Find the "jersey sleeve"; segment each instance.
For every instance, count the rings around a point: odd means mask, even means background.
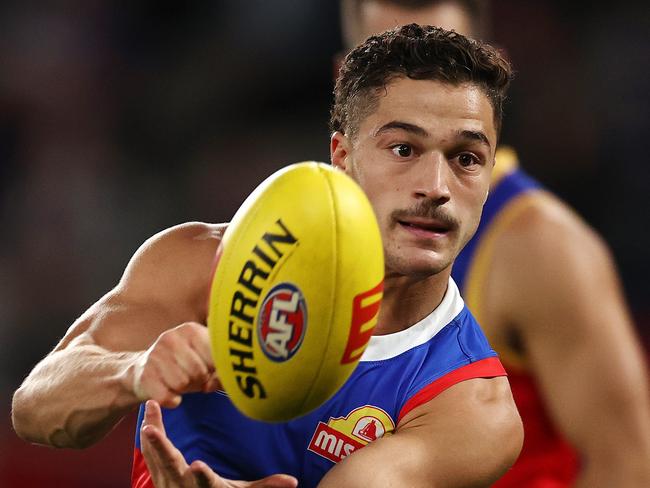
[[[476,378],[489,378],[501,376],[508,376],[496,353],[492,348],[480,327],[468,309],[464,308],[462,312],[436,336],[421,366],[416,379],[413,383],[399,412],[397,422],[399,423],[406,414],[418,406],[431,400],[448,388],[463,381]]]
[[[502,376],[506,376],[506,372],[497,356],[493,356],[470,363],[452,371],[426,385],[409,398],[400,411],[397,422],[399,423],[406,414],[418,406],[423,404],[431,400],[448,388],[465,380],[477,378],[488,378]]]

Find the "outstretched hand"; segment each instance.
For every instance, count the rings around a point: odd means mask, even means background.
[[[140,434],[141,450],[150,473],[154,486],[158,488],[295,488],[298,482],[293,476],[278,474],[254,481],[237,481],[224,479],[214,472],[206,463],[197,460],[188,465],[181,453],[167,437],[163,423],[160,406],[156,401],[148,400],[145,406],[145,413]]]

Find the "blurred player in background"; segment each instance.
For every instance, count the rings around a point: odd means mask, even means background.
[[[495,486],[555,487],[576,484],[587,487],[650,487],[650,412],[646,371],[640,345],[636,340],[613,260],[603,240],[574,212],[518,168],[517,156],[511,148],[499,147],[490,192],[477,233],[459,255],[452,273],[467,303],[505,365],[525,429],[524,448],[516,464]],[[479,0],[343,0],[341,12],[344,43],[350,48],[373,33],[412,22],[450,28],[471,37],[485,39],[488,28],[488,2]]]
[[[133,486],[295,486],[296,479],[273,473],[290,473],[306,486],[357,487],[382,486],[488,486],[508,469],[520,451],[523,431],[502,366],[464,304],[450,275],[454,258],[476,230],[489,187],[505,95],[511,76],[510,66],[493,48],[448,31],[411,25],[368,40],[347,57],[337,84],[331,122],[331,162],[356,180],[366,192],[378,217],[386,259],[384,297],[375,333],[355,372],[335,396],[313,412],[287,423],[262,423],[243,416],[217,388],[205,322],[212,267],[224,226],[195,223],[175,227],[148,239],[130,262],[120,283],[77,320],[53,352],[37,365],[14,396],[13,420],[17,432],[28,440],[63,447],[83,447],[99,440],[124,414],[147,399],[134,466]],[[224,481],[216,473],[232,478],[266,478],[252,483]],[[169,408],[162,415],[159,404]]]

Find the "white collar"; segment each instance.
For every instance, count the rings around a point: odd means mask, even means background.
[[[447,289],[441,303],[427,316],[415,324],[401,331],[390,334],[372,336],[362,356],[360,361],[375,361],[389,359],[420,345],[425,343],[435,336],[438,332],[453,320],[464,308],[464,302],[454,281],[450,276]]]

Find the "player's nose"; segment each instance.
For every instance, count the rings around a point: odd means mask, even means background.
[[[444,203],[451,198],[449,187],[450,170],[448,162],[444,154],[438,152],[434,152],[421,159],[417,173],[415,182],[414,193],[417,198],[429,198],[436,201],[440,204]]]

